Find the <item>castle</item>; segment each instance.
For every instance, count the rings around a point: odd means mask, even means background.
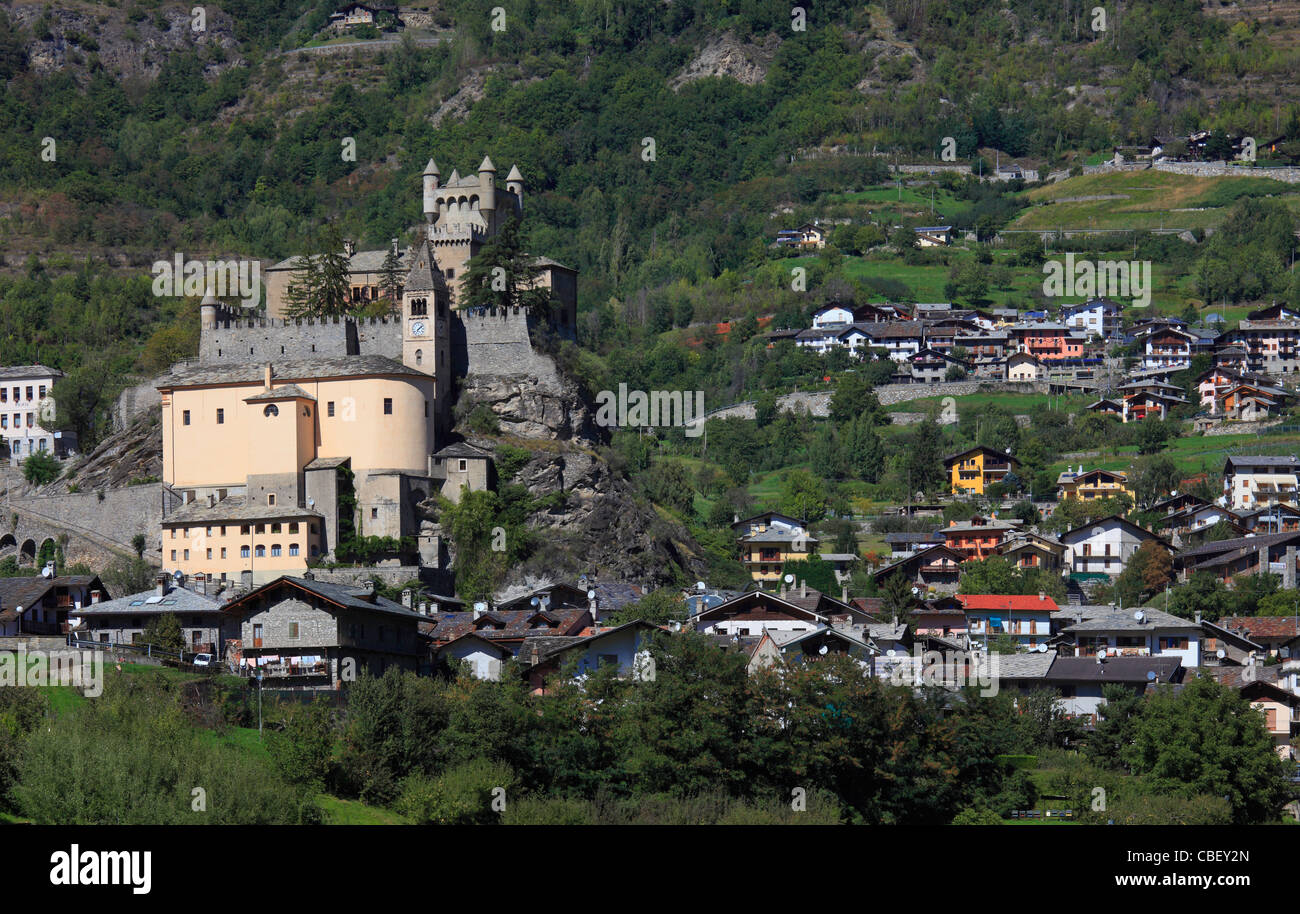
[[[523,217],[524,181],[516,165],[509,170],[504,191],[496,186],[496,168],[486,156],[474,176],[462,176],[454,169],[446,185],[440,184],[441,171],[431,158],[422,175],[423,193],[424,235],[436,253],[438,265],[447,284],[450,303],[456,309],[460,289],[471,258],[512,219]],[[352,300],[361,306],[381,297],[382,268],[389,250],[357,251],[349,240],[344,252],[348,259]],[[534,260],[539,270],[538,284],[552,290],[558,303],[557,320],[561,327],[574,328],[576,319],[576,271],[544,256]],[[272,318],[285,318],[288,289],[300,261],[296,256],[272,265],[266,272],[267,314]],[[404,271],[411,267],[412,249],[399,253],[399,264]]]
[[[517,168],[511,168],[505,192],[496,190],[492,162],[485,158],[476,180],[454,174],[444,187],[432,160],[424,173],[424,237],[401,256],[405,275],[396,312],[379,318],[286,319],[283,314],[286,269],[273,268],[268,286],[268,318],[245,319],[209,294],[200,304],[200,349],[198,362],[177,366],[160,381],[165,483],[182,496],[183,504],[162,518],[163,559],[166,570],[252,585],[305,570],[309,561],[334,559],[340,540],[348,535],[406,540],[401,561],[439,565],[440,543],[422,532],[417,505],[437,490],[455,501],[462,483],[481,489],[491,478],[491,454],[447,441],[454,378],[479,370],[490,372],[532,354],[528,327],[538,318],[520,311],[456,312],[455,294],[470,258],[522,208],[523,184]],[[540,278],[562,303],[554,317],[561,332],[573,332],[577,273],[548,260]],[[385,252],[351,252],[353,299],[361,303],[378,297],[378,271]]]

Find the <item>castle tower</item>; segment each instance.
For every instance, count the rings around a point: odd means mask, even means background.
[[[430,418],[443,428],[449,404],[451,387],[450,332],[450,297],[447,283],[430,240],[426,238],[415,245],[411,257],[411,267],[406,278],[402,295],[402,364],[435,378],[435,397]]]
[[[422,175],[423,183],[423,210],[427,223],[432,224],[436,222],[439,216],[437,202],[437,191],[439,187],[440,172],[434,160],[430,158]]]
[[[507,191],[514,195],[515,199],[514,203],[516,215],[522,216],[523,202],[523,178],[516,164],[512,166],[507,176],[506,183]]]
[[[479,207],[489,232],[494,232],[496,228],[495,210],[496,206],[495,168],[489,157],[485,157],[478,170],[479,182]]]
[[[217,297],[209,290],[200,303],[200,322],[201,330],[214,330],[216,326],[216,319],[220,304]]]

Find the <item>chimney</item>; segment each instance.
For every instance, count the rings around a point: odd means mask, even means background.
[[[806,598],[807,596],[807,585],[805,579],[800,579],[800,593],[801,597]]]
[[[1046,595],[1045,591],[1040,590],[1038,595],[1039,601],[1046,601]]]
[[[480,618],[486,611],[486,610],[478,608],[480,604],[475,604],[475,605],[472,611],[473,613],[473,619],[476,620]]]
[[[429,615],[429,603],[426,601],[421,601],[419,605],[419,610],[420,614],[425,615]]]
[[[216,501],[215,493],[208,493],[207,498],[208,507],[210,508],[215,506],[215,499]]]
[[[267,392],[271,389],[272,383],[272,364],[269,362],[264,365],[264,388]]]
[[[311,581],[315,580],[315,576],[314,572],[309,569],[302,574],[302,579]]]
[[[102,598],[102,593],[99,589],[95,589],[90,592],[90,596],[92,605],[100,602]]]
[[[1200,610],[1197,610],[1195,614],[1195,620],[1196,624],[1200,625],[1202,621],[1202,615]]]
[[[401,600],[403,607],[410,609],[412,608],[413,598],[411,589],[407,588],[402,591]]]
[[[781,582],[780,590],[779,592],[781,597],[784,598],[787,596],[787,590],[786,583],[783,576]]]
[[[161,573],[157,576],[155,592],[157,596],[160,597],[165,596],[168,590],[168,577],[165,573]]]
[[[539,650],[537,642],[534,640],[531,645],[530,658],[530,665],[535,666],[539,664],[540,660]]]
[[[365,597],[372,600],[374,598],[376,591],[375,581],[372,579],[368,579],[362,583]]]
[[[355,254],[356,248],[355,242],[351,239],[344,239],[343,244],[345,255],[350,258]]]
[[[841,602],[848,603],[849,601],[849,597],[847,585],[842,585],[841,596]]]

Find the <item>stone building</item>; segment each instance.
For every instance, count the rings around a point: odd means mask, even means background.
[[[430,158],[421,177],[425,232],[436,253],[437,264],[447,284],[452,308],[456,307],[462,283],[472,257],[512,219],[523,215],[524,179],[517,166],[511,166],[503,188],[497,185],[496,168],[486,156],[475,174],[463,176],[454,169],[444,185],[438,165]],[[349,241],[344,252],[348,258],[353,301],[361,304],[382,298],[382,269],[388,250],[357,251]],[[576,270],[543,256],[534,261],[540,272],[537,280],[541,287],[552,289],[559,304],[558,323],[571,332],[576,325]],[[270,318],[285,318],[287,293],[294,274],[299,268],[299,257],[291,257],[271,266],[266,272],[267,311]],[[410,270],[414,256],[412,250],[401,255],[400,264],[403,271]]]
[[[261,675],[263,688],[291,691],[321,691],[341,688],[364,673],[379,677],[389,666],[417,672],[429,653],[418,629],[423,616],[375,593],[373,586],[354,588],[314,580],[309,574],[302,577],[282,576],[223,606],[226,631],[238,634],[227,641],[225,651],[228,664],[243,675]]]

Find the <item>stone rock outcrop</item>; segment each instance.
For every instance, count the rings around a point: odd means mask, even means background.
[[[606,437],[594,421],[595,409],[578,384],[553,372],[549,377],[544,374],[512,375],[471,375],[461,380],[457,411],[459,415],[468,416],[477,406],[486,405],[495,415],[501,431],[521,438],[572,441],[590,446],[603,443]]]
[[[710,40],[669,84],[675,91],[688,83],[707,77],[730,77],[745,85],[756,85],[762,82],[780,43],[780,39],[774,35],[765,36],[759,44],[742,42],[734,34],[727,32]]]

